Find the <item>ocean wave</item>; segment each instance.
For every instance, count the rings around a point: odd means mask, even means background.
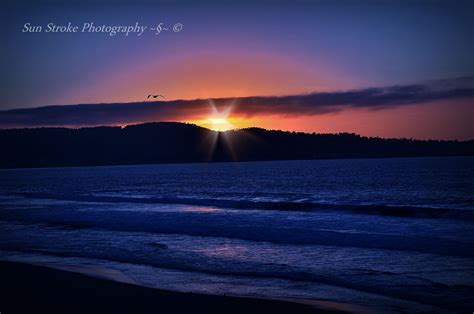
[[[16,193],[13,195],[29,198],[84,202],[115,203],[165,204],[217,207],[219,208],[245,210],[265,210],[288,211],[347,211],[353,213],[369,214],[402,217],[407,217],[461,219],[474,220],[474,210],[458,209],[438,207],[404,205],[360,204],[323,203],[304,200],[302,201],[277,201],[238,199],[208,198],[182,197],[130,197],[98,195],[73,195],[46,193],[37,193],[26,192],[22,193]]]
[[[43,210],[38,209],[26,210],[4,209],[0,210],[0,219],[4,221],[17,221],[29,224],[41,224],[63,229],[89,229],[132,232],[144,232],[152,234],[170,234],[206,237],[214,237],[280,244],[305,245],[317,245],[420,252],[424,253],[473,258],[474,254],[471,241],[467,239],[455,239],[447,237],[436,237],[426,233],[422,234],[382,233],[368,229],[363,232],[349,232],[334,230],[322,229],[319,225],[304,221],[290,222],[286,220],[270,219],[264,215],[260,217],[244,215],[202,215],[185,212],[146,212],[122,211],[80,210],[68,209],[66,204],[59,209]]]

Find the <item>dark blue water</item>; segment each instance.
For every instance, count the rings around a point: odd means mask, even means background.
[[[173,290],[280,298],[319,299],[350,303],[377,312],[472,311],[474,290],[474,158],[443,158],[383,159],[163,165],[0,170],[0,253],[2,258],[62,264],[85,264],[103,266],[120,270],[140,284]]]

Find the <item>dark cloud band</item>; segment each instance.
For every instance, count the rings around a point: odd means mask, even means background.
[[[463,77],[464,78],[438,80],[422,84],[404,85],[344,91],[311,93],[311,94],[283,96],[265,96],[167,101],[99,104],[90,104],[55,106],[0,111],[0,128],[48,126],[74,126],[117,125],[168,120],[184,120],[195,117],[209,115],[212,102],[218,109],[231,105],[234,114],[248,116],[263,114],[274,114],[291,116],[306,115],[316,115],[339,111],[350,108],[383,109],[399,106],[459,98],[474,98],[474,77]]]

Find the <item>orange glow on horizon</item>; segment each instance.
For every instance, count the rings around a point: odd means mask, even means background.
[[[393,138],[442,139],[451,139],[466,140],[474,138],[474,133],[466,134],[465,130],[470,128],[471,118],[474,112],[469,100],[455,102],[447,101],[436,102],[429,104],[417,104],[392,108],[384,110],[350,109],[335,113],[307,116],[267,114],[262,114],[250,116],[240,115],[230,113],[225,119],[228,124],[226,128],[214,127],[210,118],[200,117],[182,120],[184,122],[195,124],[210,129],[221,131],[232,129],[239,129],[251,127],[259,127],[271,130],[279,130],[312,133],[339,133],[343,132],[354,133],[367,136]],[[397,120],[393,117],[405,117]],[[462,114],[468,112],[471,114]]]

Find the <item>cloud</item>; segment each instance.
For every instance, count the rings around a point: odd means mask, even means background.
[[[370,88],[354,90],[329,92],[318,92],[307,94],[283,96],[265,96],[165,101],[98,104],[89,104],[54,106],[0,111],[0,128],[50,126],[74,126],[119,125],[157,121],[183,121],[199,117],[203,118],[210,114],[212,108],[211,103],[219,109],[231,106],[233,114],[247,117],[256,115],[271,114],[290,116],[317,115],[340,111],[351,108],[363,108],[373,110],[379,110],[412,104],[426,103],[441,100],[461,98],[474,98],[474,76],[451,79],[446,79],[417,84]]]

